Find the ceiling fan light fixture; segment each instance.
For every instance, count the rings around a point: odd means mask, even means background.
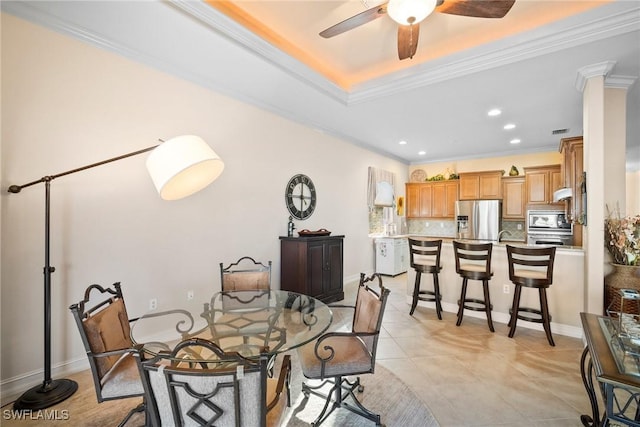
[[[387,7],[387,13],[394,21],[401,25],[410,25],[417,24],[423,20],[433,12],[437,4],[437,0],[389,0]]]

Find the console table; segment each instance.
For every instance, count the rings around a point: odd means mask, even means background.
[[[640,427],[640,347],[630,344],[627,339],[617,336],[617,318],[607,317],[586,313],[580,313],[581,319],[587,345],[581,357],[581,375],[590,400],[592,411],[592,415],[581,415],[581,422],[585,427],[606,426],[609,420],[631,426]],[[600,390],[605,406],[601,417],[596,393],[596,389]]]

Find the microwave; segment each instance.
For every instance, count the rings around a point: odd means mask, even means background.
[[[567,234],[572,235],[572,223],[568,219],[566,214],[562,211],[534,210],[529,210],[527,214],[527,233],[562,234]]]

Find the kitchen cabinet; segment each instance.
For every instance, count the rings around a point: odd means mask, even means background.
[[[421,183],[406,183],[407,209],[407,218],[453,218],[455,214],[455,203],[458,199],[458,193],[459,185],[458,180],[449,180],[445,181],[437,181]]]
[[[499,170],[495,171],[471,172],[459,173],[459,190],[460,200],[495,199],[502,199],[502,184],[501,179],[504,171]]]
[[[568,201],[568,211],[569,217],[573,222],[581,220],[583,213],[583,203],[582,184],[584,168],[583,159],[583,137],[579,137],[565,138],[561,140],[559,150],[563,157],[563,161],[561,167],[561,173],[563,180],[563,186],[572,189],[573,197]]]
[[[553,203],[553,193],[563,185],[563,181],[560,165],[546,165],[548,166],[524,167],[525,176],[526,198],[526,204],[538,204],[553,205],[563,207],[563,203]]]
[[[344,236],[338,235],[336,236],[287,237],[280,237],[281,245],[281,274],[280,289],[291,291],[312,296],[327,303],[344,299],[343,282],[343,242]]]
[[[428,183],[406,183],[407,209],[407,218],[429,218],[431,215],[432,191],[432,186]]]
[[[517,176],[515,177],[503,177],[502,180],[503,205],[502,203],[503,210],[502,217],[506,219],[520,219],[524,220],[526,211],[525,178],[524,176]]]

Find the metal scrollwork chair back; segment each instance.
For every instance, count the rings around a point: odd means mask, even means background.
[[[260,262],[255,261],[252,257],[246,256],[239,259],[239,260],[224,267],[223,263],[220,263],[221,281],[221,288],[223,291],[248,290],[270,290],[271,282],[271,270],[272,262],[268,261],[266,265]]]
[[[284,358],[278,378],[267,378],[267,365],[268,355],[265,348],[257,359],[248,359],[235,352],[225,352],[213,342],[199,338],[192,338],[177,345],[171,353],[164,353],[148,360],[143,360],[139,352],[137,359],[148,401],[149,424],[154,427],[163,426],[211,426],[256,427],[277,426],[286,406],[290,405],[288,385],[291,367],[290,356]]]
[[[144,396],[144,391],[133,354],[137,352],[131,341],[129,322],[134,320],[128,318],[127,312],[119,282],[113,284],[113,289],[94,284],[86,288],[83,300],[69,307],[75,319],[90,365],[98,402]],[[120,424],[124,426],[133,413],[144,411],[144,400],[143,403],[132,410]]]

